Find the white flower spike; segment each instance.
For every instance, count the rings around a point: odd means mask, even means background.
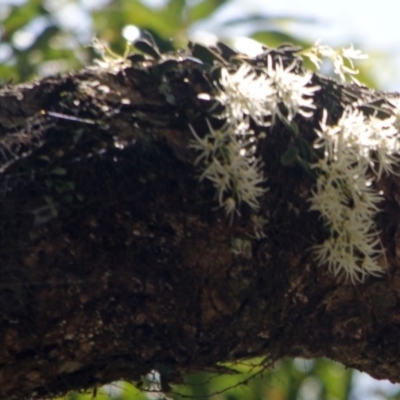
[[[231,218],[235,213],[239,215],[239,207],[244,203],[255,211],[259,210],[259,199],[268,190],[265,186],[267,180],[263,173],[262,162],[255,155],[256,141],[261,139],[255,137],[254,133],[250,128],[250,120],[261,126],[267,127],[275,123],[277,118],[289,123],[298,113],[304,117],[311,117],[314,108],[313,95],[320,88],[310,85],[312,73],[294,73],[294,63],[285,68],[281,61],[272,62],[272,57],[268,57],[266,68],[257,67],[257,69],[244,62],[234,72],[222,66],[219,82],[216,82],[216,92],[215,99],[224,107],[224,111],[215,117],[226,119],[225,125],[219,129],[214,129],[207,118],[208,133],[200,136],[191,125],[189,126],[194,138],[188,146],[199,153],[195,163],[203,168],[199,180],[207,179],[212,182],[215,188],[219,204]]]
[[[319,212],[322,223],[328,231],[326,240],[312,248],[317,263],[328,268],[333,274],[343,276],[352,283],[363,282],[367,276],[380,276],[383,272],[377,261],[384,254],[375,223],[375,216],[379,212],[382,195],[375,188],[375,182],[385,174],[395,174],[395,165],[400,162],[399,142],[397,138],[400,126],[400,101],[393,101],[386,119],[381,119],[374,115],[367,116],[359,109],[347,108],[336,124],[331,126],[327,124],[327,111],[324,111],[314,146],[321,158],[310,166],[317,174],[316,182],[310,197],[310,210]],[[312,86],[312,72],[297,72],[295,61],[285,67],[281,59],[267,55],[265,67],[249,65],[244,61],[236,70],[221,67],[219,81],[215,83],[215,98],[223,107],[223,112],[213,116],[224,120],[223,128],[216,129],[206,120],[208,130],[201,135],[190,126],[193,138],[189,146],[198,153],[195,163],[201,170],[198,180],[208,180],[214,186],[218,202],[232,223],[234,216],[240,216],[240,208],[244,203],[257,213],[260,207],[260,200],[267,190],[262,161],[256,156],[257,142],[262,138],[250,129],[252,122],[265,128],[275,124],[278,119],[287,124],[299,115],[304,118],[311,117],[315,108],[314,97],[320,87]],[[323,58],[331,59],[335,71],[343,81],[357,73],[352,60],[367,58],[361,52],[351,47],[337,51],[316,42],[313,48],[297,53],[302,57],[307,57],[319,68]],[[265,130],[264,137],[269,134]]]
[[[314,144],[315,148],[324,150],[323,158],[311,166],[318,174],[316,188],[312,193],[310,210],[315,210],[319,212],[325,225],[330,230],[330,237],[320,244],[313,247],[315,258],[319,265],[327,265],[330,271],[336,275],[343,275],[353,283],[363,281],[367,275],[377,276],[383,273],[376,260],[384,253],[374,222],[382,197],[374,188],[373,181],[381,178],[383,174],[393,173],[394,164],[400,162],[400,157],[395,117],[379,119],[375,116],[366,116],[359,110],[346,109],[335,126],[326,125],[327,114],[325,110],[320,126],[316,132],[318,136]]]

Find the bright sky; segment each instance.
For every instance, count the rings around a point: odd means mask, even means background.
[[[294,29],[294,32],[303,33],[309,36],[315,36],[316,29],[321,36],[321,39],[332,42],[347,41],[363,42],[369,46],[391,49],[392,46],[400,50],[399,35],[395,29],[399,20],[400,4],[391,0],[369,1],[358,1],[340,0],[330,1],[308,0],[290,0],[270,2],[266,2],[264,6],[260,6],[260,2],[256,0],[247,0],[236,2],[250,11],[262,8],[266,13],[274,15],[289,15],[315,19],[318,23],[314,26],[310,25],[298,30]]]
[[[375,71],[380,87],[392,90],[400,91],[400,32],[397,28],[399,23],[400,4],[392,0],[381,0],[377,1],[365,0],[338,0],[332,1],[310,0],[287,0],[275,1],[245,0],[235,0],[222,10],[214,20],[203,26],[207,30],[213,30],[217,21],[226,20],[230,15],[243,16],[244,12],[253,13],[262,13],[268,16],[284,16],[297,17],[314,20],[314,23],[286,23],[280,27],[297,36],[303,37],[312,41],[319,39],[324,43],[333,46],[347,46],[352,43],[357,47],[373,56],[371,68]],[[395,64],[391,66],[387,64],[387,60],[380,59],[383,53],[391,54],[395,60]]]

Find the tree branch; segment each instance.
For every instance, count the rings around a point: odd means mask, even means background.
[[[189,146],[193,139],[190,124],[201,139],[208,130],[207,121],[217,130],[225,122],[216,116],[218,105],[214,103],[216,72],[222,63],[234,69],[239,56],[215,52],[221,61],[199,59],[197,47],[185,52],[155,58],[140,56],[93,68],[14,87],[4,87],[0,93],[0,166],[1,170],[0,247],[0,308],[2,345],[0,355],[0,398],[15,399],[49,396],[122,379],[136,381],[153,369],[161,370],[164,381],[177,382],[180,376],[194,370],[218,370],[217,363],[264,355],[270,361],[285,357],[328,357],[381,378],[398,381],[399,296],[398,241],[399,180],[395,175],[385,175],[374,185],[384,193],[376,223],[386,255],[378,260],[385,274],[355,285],[332,275],[326,267],[317,265],[310,248],[326,239],[327,232],[317,212],[310,212],[310,198],[316,179],[299,159],[299,142],[311,149],[325,109],[331,124],[336,123],[345,108],[352,105],[371,115],[398,96],[393,94],[379,93],[357,85],[343,85],[314,74],[309,84],[320,88],[313,97],[316,108],[311,118],[297,114],[288,126],[280,120],[270,127],[250,123],[257,139],[255,156],[260,157],[269,188],[259,198],[258,211],[242,201],[234,217],[227,216],[211,180],[198,180],[202,172],[197,151]],[[269,56],[286,67],[296,62],[295,74],[303,70],[300,62],[289,49],[270,51],[248,63],[258,66],[267,64]],[[290,148],[295,148],[295,157],[290,157]]]

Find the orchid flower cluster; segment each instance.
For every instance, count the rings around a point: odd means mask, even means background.
[[[250,119],[260,126],[267,127],[273,125],[277,118],[290,122],[297,113],[307,117],[312,115],[312,111],[315,107],[313,103],[312,96],[318,87],[310,85],[312,74],[308,72],[301,74],[293,73],[294,63],[284,68],[281,62],[273,62],[269,56],[266,68],[257,69],[243,62],[236,70],[232,71],[222,66],[220,80],[216,84],[216,93],[215,98],[223,107],[224,111],[215,117],[226,120],[222,128],[214,129],[207,119],[208,132],[202,137],[190,126],[194,139],[190,142],[190,147],[198,151],[199,155],[196,160],[196,164],[201,164],[202,170],[200,180],[207,179],[212,182],[216,190],[218,201],[232,221],[234,214],[240,215],[240,207],[243,202],[256,211],[259,209],[259,198],[268,190],[265,186],[266,180],[262,170],[262,162],[256,155],[256,137],[250,126]]]
[[[369,57],[356,48],[355,50],[352,44],[349,48],[342,48],[335,50],[329,46],[320,44],[320,42],[316,42],[311,48],[304,50],[299,53],[299,56],[308,58],[315,66],[319,70],[320,70],[323,58],[328,59],[332,62],[334,69],[334,73],[337,74],[342,82],[346,82],[346,76],[350,77],[352,81],[358,82],[354,76],[359,72],[354,66],[353,60],[361,60]],[[345,64],[345,59],[347,62],[347,67]]]
[[[334,125],[327,125],[328,114],[324,111],[314,144],[315,151],[321,155],[317,163],[310,163],[310,168],[316,171],[316,183],[309,199],[311,211],[318,211],[327,231],[327,239],[322,243],[311,247],[318,265],[327,266],[335,276],[343,276],[352,283],[363,282],[368,275],[379,276],[384,272],[377,262],[384,252],[374,220],[383,196],[376,188],[376,182],[385,174],[396,174],[394,166],[400,162],[400,153],[398,135],[400,131],[400,100],[393,99],[381,109],[388,112],[389,117],[382,119],[374,115],[367,116],[358,108],[348,108]],[[197,152],[195,163],[201,171],[199,181],[208,180],[213,184],[218,202],[232,222],[235,215],[239,215],[243,202],[257,213],[260,207],[260,199],[268,189],[261,159],[257,156],[257,144],[267,133],[268,128],[275,125],[277,118],[289,126],[295,116],[311,117],[315,108],[313,97],[319,87],[312,84],[312,73],[295,71],[296,61],[285,67],[281,59],[268,56],[264,67],[250,65],[244,61],[237,67],[220,67],[220,79],[214,83],[214,92],[212,99],[222,106],[223,111],[216,114],[217,107],[210,109],[210,119],[206,119],[206,132],[200,134],[189,124],[193,137],[188,146]],[[317,42],[312,48],[297,52],[297,56],[308,59],[319,69],[324,58],[331,61],[335,72],[343,82],[349,77],[353,80],[357,72],[352,61],[368,57],[352,47],[335,50]],[[127,55],[128,49],[123,56],[116,55],[102,42],[95,40],[92,45],[103,57],[97,64],[113,74],[130,65]],[[251,122],[266,129],[257,135],[251,128]],[[209,98],[209,94],[201,93],[198,98]]]
[[[327,125],[327,112],[325,111],[320,127],[316,132],[318,137],[314,143],[315,149],[323,149],[324,157],[311,167],[317,170],[318,176],[315,189],[310,199],[311,209],[319,212],[330,234],[324,242],[313,247],[315,258],[319,265],[326,265],[334,275],[343,275],[354,284],[357,280],[362,283],[367,275],[381,275],[383,271],[376,261],[384,252],[373,219],[379,210],[379,203],[382,199],[381,195],[374,187],[374,180],[379,180],[384,173],[394,174],[393,166],[400,161],[398,134],[395,115],[379,120],[375,115],[367,116],[360,110],[346,109],[337,124],[332,126]]]
[[[376,114],[367,116],[360,109],[348,107],[335,125],[327,125],[328,114],[325,110],[313,147],[322,157],[315,163],[310,163],[310,168],[316,171],[316,183],[309,200],[311,210],[319,212],[327,233],[327,239],[322,243],[312,247],[317,264],[327,266],[335,276],[343,276],[352,283],[363,282],[368,275],[379,276],[384,272],[377,262],[384,252],[374,220],[383,196],[376,188],[376,182],[385,174],[395,174],[394,165],[400,162],[399,142],[397,138],[400,122],[400,100],[389,105],[388,117],[384,119],[378,118]],[[194,138],[189,145],[199,153],[195,163],[203,168],[199,180],[207,179],[214,184],[219,204],[232,219],[235,214],[239,215],[240,205],[245,203],[257,212],[260,199],[267,189],[261,161],[256,154],[256,142],[263,137],[259,133],[257,137],[250,127],[250,121],[267,128],[275,124],[277,118],[289,125],[295,116],[299,114],[306,118],[312,116],[314,108],[313,95],[320,88],[311,84],[312,72],[294,73],[295,63],[285,67],[279,60],[274,62],[268,57],[265,68],[255,68],[243,62],[235,71],[222,67],[214,98],[223,106],[223,112],[215,117],[225,119],[225,124],[216,130],[207,119],[207,132],[201,136],[190,126]],[[334,50],[316,43],[312,48],[298,53],[302,57],[307,57],[319,68],[324,57],[332,61],[335,73],[344,81],[358,72],[354,67],[353,60],[367,57],[353,48]]]

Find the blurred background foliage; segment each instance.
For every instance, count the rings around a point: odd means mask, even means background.
[[[252,360],[239,366],[232,367],[239,372],[235,375],[213,375],[205,373],[198,373],[184,377],[184,384],[172,387],[172,392],[165,396],[161,391],[160,377],[157,372],[150,373],[147,377],[147,384],[141,390],[129,382],[116,382],[85,393],[72,393],[65,397],[54,400],[125,400],[176,400],[180,399],[245,400],[342,400],[346,399],[357,400],[400,400],[400,394],[398,388],[381,385],[367,385],[367,388],[362,388],[363,383],[357,379],[358,372],[346,369],[342,365],[326,359],[307,360],[301,359],[283,360],[276,363],[273,369],[265,369],[259,366],[259,360]]]
[[[123,54],[126,40],[134,39],[139,29],[148,31],[154,36],[161,50],[166,51],[186,45],[188,39],[205,42],[215,38],[248,50],[252,50],[252,43],[237,36],[239,34],[273,47],[285,42],[289,42],[306,48],[311,44],[284,31],[283,27],[295,18],[287,16],[273,17],[260,13],[229,17],[228,7],[233,0],[46,0],[0,0],[0,83],[9,82],[18,83],[80,68],[91,63],[95,54],[89,44],[95,36],[108,43],[115,52]],[[372,66],[367,63],[358,64],[360,71],[359,80],[368,86],[375,87],[374,80],[369,72]],[[307,20],[303,18],[300,22],[311,24],[316,23],[311,19]],[[209,30],[211,24],[213,34],[200,32],[205,29]],[[323,72],[330,73],[329,69]]]
[[[266,370],[254,364],[258,361],[254,360],[236,367],[241,372],[236,375],[214,375],[199,373],[185,377],[185,385],[174,386],[172,389],[173,393],[165,397],[161,393],[157,393],[159,378],[158,374],[154,374],[153,381],[148,392],[141,391],[131,384],[123,382],[119,382],[104,386],[95,393],[97,400],[147,400],[180,399],[249,400],[325,400],[348,399],[351,391],[352,374],[351,370],[346,370],[339,364],[323,359],[313,360],[297,360],[286,360],[278,362],[273,370]],[[61,400],[93,400],[93,391],[85,394],[75,393]],[[149,381],[153,377],[149,376]]]
[[[235,31],[273,47],[287,41],[307,48],[311,44],[289,34],[283,28],[289,17],[270,17],[261,13],[231,18],[214,25],[212,34],[198,33],[217,15],[222,15],[230,0],[83,0],[0,0],[0,83],[17,83],[78,69],[91,63],[95,55],[93,48],[88,45],[95,36],[108,43],[115,52],[122,54],[127,40],[133,39],[143,29],[152,34],[163,52],[186,45],[188,39],[206,41],[215,37],[232,45],[244,46],[249,50],[252,42],[241,39],[236,42]],[[325,359],[311,360],[281,360],[271,369],[264,370],[260,367],[252,365],[258,360],[232,367],[241,372],[234,375],[223,375],[217,376],[201,373],[185,377],[185,384],[173,388],[172,398],[212,398],[216,400],[256,400],[260,399],[275,400],[359,400],[400,399],[400,387],[375,383],[371,385],[372,379]],[[88,393],[72,393],[64,399],[71,400],[109,399],[122,400],[157,400],[163,398],[159,391],[159,376],[157,372],[147,377],[147,387],[154,391],[146,392],[129,383],[117,382]],[[374,88],[374,81],[367,64],[359,65],[360,71],[359,80]],[[313,24],[312,20],[303,22]]]

